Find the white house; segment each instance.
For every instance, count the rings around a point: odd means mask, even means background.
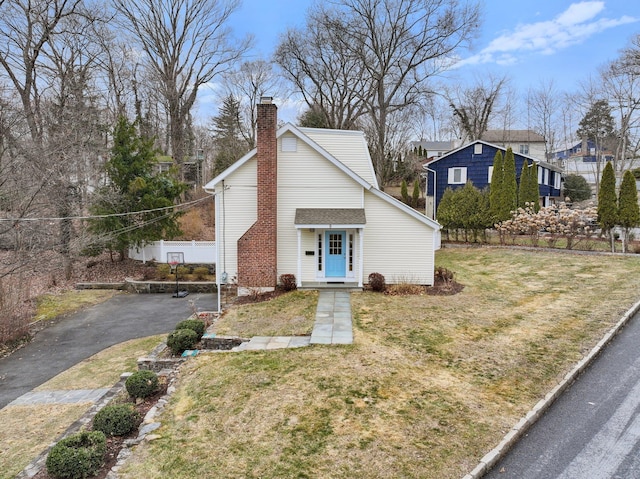
[[[436,222],[379,190],[363,132],[353,131],[299,128],[289,123],[277,130],[277,106],[264,97],[258,107],[257,148],[247,154],[218,176],[205,185],[205,191],[215,195],[216,236],[218,283],[237,281],[240,294],[257,289],[264,291],[274,289],[281,274],[294,274],[299,287],[307,285],[338,284],[362,287],[371,272],[382,273],[389,284],[404,282],[432,285],[434,275],[434,251],[440,247],[440,225]]]

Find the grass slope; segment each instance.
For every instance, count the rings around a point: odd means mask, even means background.
[[[640,273],[640,258],[486,249],[446,249],[437,253],[437,264],[452,269],[466,288],[457,296],[387,296],[369,293],[352,294],[355,342],[350,346],[313,347],[289,350],[201,355],[182,367],[179,387],[163,417],[158,439],[139,446],[122,477],[139,479],[163,477],[332,478],[381,478],[385,477],[460,478],[536,403],[638,298],[637,278]]]

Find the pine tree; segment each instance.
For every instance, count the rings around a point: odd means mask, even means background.
[[[412,207],[417,208],[420,195],[420,189],[418,179],[414,180],[412,196]]]
[[[494,156],[492,176],[491,178],[489,198],[490,206],[490,213],[493,219],[493,222],[501,221],[500,216],[500,202],[503,179],[503,157],[501,152],[499,149]]]
[[[120,253],[121,259],[125,259],[129,246],[139,246],[147,242],[173,237],[180,233],[179,225],[177,221],[179,214],[169,209],[186,189],[186,185],[177,181],[168,173],[161,174],[155,171],[156,153],[153,147],[153,139],[145,139],[136,132],[136,125],[131,123],[125,118],[120,118],[114,130],[114,144],[111,151],[111,156],[105,167],[109,180],[109,184],[98,190],[90,208],[91,214],[105,216],[91,221],[89,228],[98,238],[97,245]],[[142,213],[136,214],[119,215],[137,211]]]
[[[248,142],[243,138],[242,127],[242,120],[240,110],[240,102],[233,97],[233,94],[224,98],[222,105],[217,116],[212,118],[213,126],[213,134],[216,150],[214,162],[214,174],[217,175],[223,171],[249,151]]]
[[[533,162],[530,168],[529,177],[528,194],[529,202],[533,203],[533,211],[537,213],[540,209],[540,195],[538,181],[538,175],[537,162]]]
[[[607,162],[603,172],[600,184],[600,188],[598,194],[598,205],[597,209],[598,217],[598,221],[603,231],[607,231],[610,237],[612,252],[615,252],[615,239],[613,229],[618,222],[617,213],[618,208],[615,187],[615,174],[611,162]]]
[[[525,208],[526,203],[528,202],[527,196],[527,192],[529,181],[529,169],[527,160],[524,160],[523,162],[518,185],[517,204],[518,208]]]
[[[638,197],[635,177],[631,171],[627,170],[624,174],[619,193],[618,208],[618,224],[622,227],[624,232],[623,243],[623,252],[627,251],[629,238],[631,229],[640,225],[640,210],[638,204]]]
[[[403,178],[401,185],[401,196],[402,200],[405,204],[409,204],[409,200],[408,189],[406,181]]]
[[[506,220],[511,218],[511,212],[517,210],[517,187],[515,163],[515,158],[512,149],[508,148],[505,155],[503,169],[503,179],[500,202],[500,220]]]

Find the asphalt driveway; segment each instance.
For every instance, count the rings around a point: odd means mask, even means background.
[[[38,333],[30,343],[6,358],[0,359],[0,408],[79,362],[113,345],[129,340],[172,331],[177,322],[193,314],[192,303],[201,311],[217,311],[216,295],[192,293],[185,298],[173,298],[171,294],[134,294],[124,293],[116,296],[105,302],[80,312],[62,318]]]

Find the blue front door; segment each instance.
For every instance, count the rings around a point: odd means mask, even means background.
[[[326,231],[325,236],[326,253],[325,266],[325,277],[345,277],[346,265],[346,231]]]

